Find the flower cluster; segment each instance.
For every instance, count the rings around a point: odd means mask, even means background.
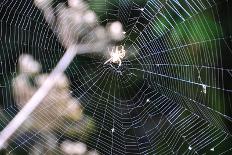
[[[57,34],[60,41],[65,48],[67,48],[74,44],[91,44],[95,43],[101,44],[101,46],[107,47],[112,42],[117,41],[121,41],[124,37],[123,29],[120,22],[114,22],[110,24],[105,28],[99,25],[98,22],[97,17],[95,13],[89,9],[87,4],[81,0],[68,0],[68,7],[64,3],[60,3],[53,9],[51,0],[35,0],[34,3],[43,13],[46,20],[49,24],[53,30]]]
[[[49,93],[39,106],[35,111],[32,116],[30,116],[26,122],[27,126],[31,124],[30,128],[38,129],[44,131],[49,131],[53,129],[62,125],[61,121],[64,121],[64,118],[74,120],[76,121],[80,119],[82,115],[82,110],[80,105],[77,99],[71,96],[69,88],[69,82],[66,76],[64,74],[58,81],[53,89]],[[12,86],[14,97],[19,109],[21,109],[44,82],[48,75],[46,74],[40,74],[41,65],[35,60],[34,60],[32,56],[27,54],[20,55],[18,66],[19,66],[19,74],[13,79]]]
[[[67,155],[99,155],[99,154],[96,150],[92,150],[88,151],[87,148],[86,144],[79,142],[64,141],[61,145],[61,149],[64,154]]]

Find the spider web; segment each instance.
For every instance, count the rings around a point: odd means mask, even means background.
[[[123,25],[127,37],[119,45],[125,46],[126,56],[122,61],[122,65],[112,64],[103,64],[108,59],[104,56],[88,55],[77,56],[66,72],[71,82],[71,95],[79,99],[85,113],[95,121],[95,128],[90,131],[91,135],[85,142],[90,148],[95,149],[101,154],[230,154],[232,150],[232,114],[231,100],[232,94],[232,62],[231,37],[232,27],[230,19],[232,5],[230,1],[224,0],[148,0],[144,1],[136,0],[94,0],[89,2],[92,9],[97,13],[100,23],[104,25],[113,21],[120,21]],[[0,70],[0,81],[2,109],[9,117],[1,124],[2,128],[18,111],[10,90],[12,78],[17,74],[17,60],[20,54],[27,52],[33,55],[45,67],[44,72],[49,71],[54,67],[65,50],[60,45],[55,35],[46,23],[41,12],[33,6],[33,2],[27,0],[5,1],[1,2],[0,11],[0,34],[1,38],[0,43],[1,48],[0,57],[1,65]],[[46,140],[46,135],[39,137],[40,131],[22,136],[18,134],[21,139],[10,146],[10,153],[19,148],[26,150],[31,150],[30,141],[41,143],[41,141]],[[63,139],[63,134],[56,137],[57,142]],[[67,124],[64,128],[69,129],[73,124]],[[87,134],[83,132],[81,136],[76,138],[81,139]],[[43,110],[49,110],[49,106]]]

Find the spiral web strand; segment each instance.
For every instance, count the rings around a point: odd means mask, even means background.
[[[90,132],[89,138],[85,139],[87,133],[83,131],[79,137],[66,137],[73,140],[77,139],[82,140],[92,149],[96,149],[100,154],[202,154],[230,154],[232,150],[232,109],[231,105],[232,87],[232,65],[230,61],[232,57],[231,40],[232,26],[230,20],[232,5],[230,1],[224,0],[214,0],[210,1],[204,0],[148,0],[144,1],[120,0],[95,0],[90,2],[90,8],[94,10],[99,18],[99,22],[103,25],[113,21],[119,21],[123,24],[126,38],[119,44],[125,46],[126,56],[122,60],[121,66],[111,63],[103,64],[108,58],[107,56],[85,55],[77,56],[66,72],[71,82],[70,94],[79,100],[85,114],[94,120],[95,127]],[[11,91],[11,80],[17,73],[17,59],[21,53],[28,52],[46,67],[45,71],[50,71],[56,64],[64,51],[58,40],[43,18],[43,14],[36,9],[32,2],[23,0],[11,1],[4,0],[0,6],[0,44],[1,48],[0,57],[0,81],[2,109],[8,116],[2,124],[5,124],[14,117],[17,107],[13,99],[13,95]],[[12,137],[9,142],[9,152],[12,153],[19,148],[28,151],[39,148],[49,137],[50,131],[46,134],[39,136],[43,129],[32,133],[22,136],[20,132],[15,135],[20,138],[16,143]],[[65,125],[57,130],[67,130],[75,124],[67,121]],[[45,107],[33,116],[35,120],[39,114],[50,110],[54,105],[50,107]],[[62,141],[64,133],[56,135],[56,142]],[[51,124],[62,118],[58,117],[47,124]],[[57,149],[52,153],[59,154],[61,150]],[[55,99],[50,97],[50,102],[55,104]],[[67,111],[61,109],[60,113],[67,113]],[[39,144],[34,146],[30,142]],[[76,125],[81,127],[82,122]]]

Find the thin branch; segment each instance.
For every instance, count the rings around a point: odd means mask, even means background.
[[[42,85],[25,105],[22,109],[11,121],[2,131],[0,134],[0,150],[4,148],[8,140],[16,131],[23,123],[29,116],[39,105],[44,98],[46,97],[50,90],[51,90],[67,68],[73,60],[77,54],[81,54],[93,52],[99,51],[99,48],[92,48],[87,45],[82,45],[78,46],[72,45],[74,46],[70,46],[58,63],[56,67],[53,70],[45,81]],[[94,51],[92,50],[95,49]]]

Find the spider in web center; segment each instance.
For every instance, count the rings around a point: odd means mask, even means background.
[[[125,56],[126,52],[124,48],[124,46],[120,45],[122,46],[117,46],[112,48],[111,53],[108,48],[108,52],[110,53],[110,59],[109,59],[103,64],[106,64],[110,62],[111,63],[118,64],[119,68],[121,66],[122,62],[122,60]]]

